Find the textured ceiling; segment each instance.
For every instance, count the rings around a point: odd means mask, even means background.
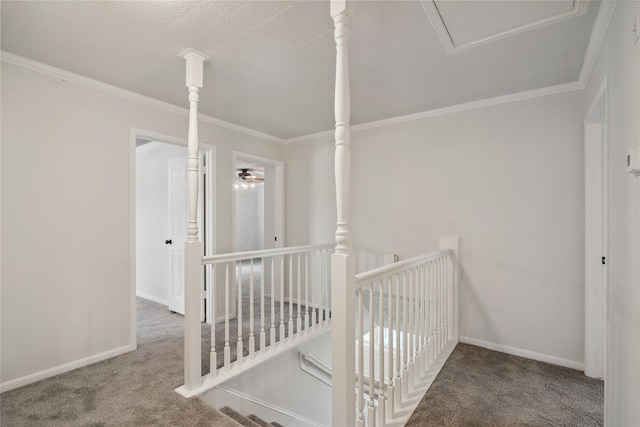
[[[176,56],[189,46],[212,57],[205,65],[205,86],[201,92],[200,111],[208,115],[284,139],[331,129],[333,125],[333,99],[335,56],[333,30],[328,1],[54,1],[1,1],[3,50],[180,106],[187,107],[187,93],[184,84],[184,61]],[[546,26],[451,55],[446,55],[419,1],[361,1],[356,3],[350,48],[351,54],[352,123],[357,124],[527,90],[577,81],[598,6],[598,2],[592,2],[588,14]]]

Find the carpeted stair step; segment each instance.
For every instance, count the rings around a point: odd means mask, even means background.
[[[255,423],[262,427],[273,427],[273,425],[265,421],[257,416],[253,414],[252,414],[247,417],[248,418]]]
[[[223,407],[218,410],[233,419],[240,424],[245,427],[262,427],[250,419],[242,415],[233,409],[228,406]]]
[[[271,426],[276,427],[284,427],[284,426],[276,422],[272,422],[271,425]]]

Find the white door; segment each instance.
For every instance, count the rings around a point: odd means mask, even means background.
[[[168,248],[169,266],[170,272],[169,309],[174,312],[184,314],[184,282],[185,278],[184,265],[184,251],[187,234],[187,155],[168,160],[168,205],[169,209],[168,222],[169,237],[165,242]]]

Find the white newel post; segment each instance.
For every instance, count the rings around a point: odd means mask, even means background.
[[[336,55],[335,112],[336,125],[335,136],[335,170],[337,209],[336,249],[331,261],[332,371],[332,426],[353,426],[355,422],[355,312],[355,293],[354,289],[355,271],[355,259],[351,254],[352,250],[351,233],[349,223],[350,183],[350,98],[348,60],[348,48],[350,17],[350,3],[345,0],[331,0],[330,11],[335,27]]]
[[[198,112],[199,90],[203,85],[203,64],[208,57],[192,49],[188,49],[179,55],[186,60],[186,85],[188,89],[190,109],[189,114],[188,145],[188,217],[187,240],[185,244],[185,314],[184,319],[185,337],[184,346],[185,388],[188,392],[201,386],[201,274],[202,246],[198,235],[197,212],[199,170]]]
[[[448,302],[449,306],[447,312],[448,340],[458,341],[460,337],[460,274],[459,253],[460,237],[440,237],[440,249],[452,249],[454,253],[453,257],[449,259],[450,267],[450,276],[448,276],[448,281],[447,286],[450,291]]]

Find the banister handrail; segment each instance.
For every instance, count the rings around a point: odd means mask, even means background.
[[[454,253],[453,249],[444,249],[428,254],[420,255],[404,260],[387,265],[361,273],[355,275],[355,285],[354,289],[358,289],[367,284],[382,279],[386,277],[400,272],[406,269],[440,258],[440,257]]]
[[[225,262],[269,256],[285,255],[309,251],[318,250],[330,249],[334,247],[334,244],[323,244],[321,245],[316,245],[302,246],[278,248],[261,250],[248,251],[214,255],[202,257],[202,264],[213,264],[221,262]]]

